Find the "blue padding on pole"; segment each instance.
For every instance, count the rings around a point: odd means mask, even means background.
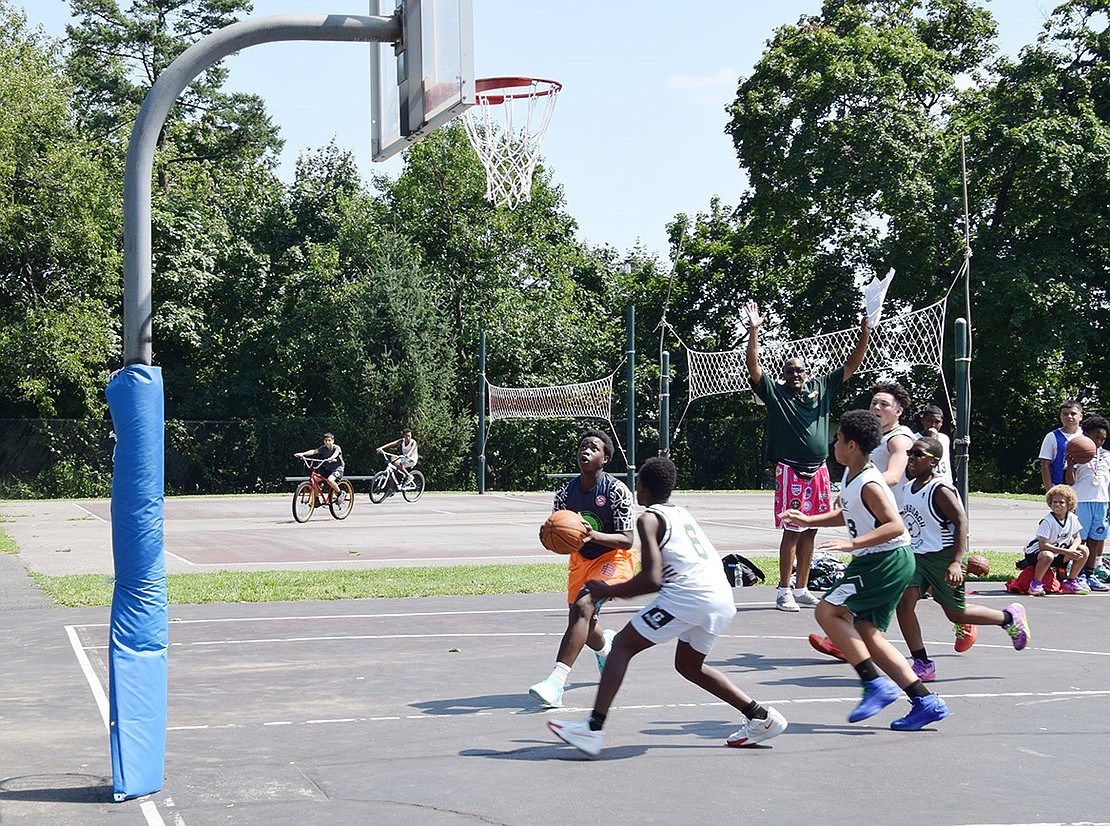
[[[163,538],[164,458],[164,413],[161,369],[137,363],[115,373],[109,382],[106,393],[117,441],[112,491],[112,538],[115,574],[109,643],[109,731],[113,771],[113,797],[117,801],[157,792],[163,786],[167,720],[168,608]]]

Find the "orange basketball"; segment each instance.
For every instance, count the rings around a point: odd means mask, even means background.
[[[1091,439],[1083,434],[1078,434],[1068,441],[1066,448],[1066,454],[1074,464],[1084,464],[1090,461],[1095,457],[1097,450],[1095,442]]]
[[[987,576],[990,572],[990,567],[989,560],[985,556],[978,554],[973,554],[968,556],[967,563],[967,570],[968,574],[976,576]]]
[[[590,529],[578,513],[570,510],[558,510],[551,513],[543,525],[540,534],[541,541],[545,548],[557,554],[568,555],[581,548]]]

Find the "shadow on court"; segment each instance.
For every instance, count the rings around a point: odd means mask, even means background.
[[[887,727],[904,709],[902,700],[862,724],[845,723],[860,694],[850,667],[812,651],[805,637],[817,629],[810,611],[787,615],[774,609],[771,587],[736,588],[739,614],[708,660],[758,700],[777,707],[791,723],[785,734],[757,749],[728,749],[723,740],[741,723],[738,713],[683,680],[673,670],[673,646],[650,650],[635,658],[607,723],[605,751],[592,761],[550,735],[545,720],[583,718],[592,704],[599,674],[589,651],[575,664],[560,711],[539,709],[526,689],[549,672],[567,618],[563,594],[171,607],[169,722],[165,788],[145,800],[112,804],[105,702],[108,609],[51,609],[25,573],[112,573],[104,502],[4,503],[5,529],[21,547],[19,556],[0,555],[0,606],[9,632],[0,638],[0,823],[155,824],[531,824],[567,813],[568,800],[598,822],[797,822],[918,824],[1090,822],[1106,818],[1100,798],[1058,781],[1015,792],[1032,778],[1089,777],[1107,742],[1106,705],[1110,696],[1110,647],[1103,633],[1110,595],[1025,600],[1032,623],[1032,645],[1018,654],[1000,629],[983,628],[972,651],[955,654],[951,627],[934,604],[923,602],[918,613],[951,717],[920,733],[896,733]],[[537,548],[536,528],[550,506],[550,494],[478,496],[428,494],[417,503],[358,504],[349,520],[292,525],[286,496],[167,501],[167,565],[180,570],[547,561],[566,564]],[[707,494],[685,497],[723,553],[776,547],[778,537],[767,525],[769,494]],[[972,500],[973,543],[1020,548],[1043,508],[1035,502]],[[997,583],[981,583],[972,599],[999,608],[1011,601]],[[623,626],[636,604],[615,603],[605,608],[605,626]]]
[[[1106,819],[1097,795],[1078,795],[1067,784],[1049,783],[1023,794],[1014,778],[1083,777],[1102,755],[1108,732],[1103,711],[1110,697],[1110,650],[1101,633],[1110,595],[1027,600],[1034,635],[1028,650],[1014,653],[1001,629],[983,628],[972,651],[955,654],[951,627],[934,604],[922,603],[920,617],[951,717],[919,733],[893,733],[888,723],[904,712],[902,700],[862,724],[845,722],[860,692],[850,667],[811,651],[805,638],[815,627],[812,613],[784,614],[773,609],[773,588],[736,589],[742,611],[709,659],[752,696],[779,709],[791,723],[784,735],[756,749],[728,749],[723,740],[741,723],[738,713],[683,680],[673,671],[671,645],[635,657],[607,723],[605,748],[599,760],[588,759],[547,732],[546,719],[584,717],[592,703],[599,675],[589,652],[574,666],[561,711],[541,710],[528,698],[527,687],[548,673],[566,620],[562,594],[453,598],[171,607],[170,697],[165,789],[143,801],[108,803],[110,766],[107,736],[96,694],[105,690],[106,609],[7,611],[11,632],[0,643],[5,669],[0,731],[0,821],[7,823],[265,824],[462,823],[532,824],[578,800],[596,822],[718,822],[724,817],[759,823],[806,822],[818,813],[828,823],[940,824],[1074,822]],[[602,617],[608,627],[624,625],[635,606],[617,602]],[[978,599],[997,608],[1011,600],[999,590],[987,589]]]

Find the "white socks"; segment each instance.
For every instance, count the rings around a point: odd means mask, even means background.
[[[565,685],[566,680],[570,673],[571,667],[561,662],[557,662],[554,667],[549,679],[556,681],[560,685]]]

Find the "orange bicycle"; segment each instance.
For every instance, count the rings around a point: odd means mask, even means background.
[[[295,521],[303,523],[309,520],[317,506],[327,506],[335,519],[341,520],[346,518],[353,510],[354,492],[351,483],[343,478],[338,481],[339,492],[335,495],[324,476],[320,475],[316,470],[324,460],[301,457],[310,472],[309,480],[299,483],[293,495],[292,511]]]

